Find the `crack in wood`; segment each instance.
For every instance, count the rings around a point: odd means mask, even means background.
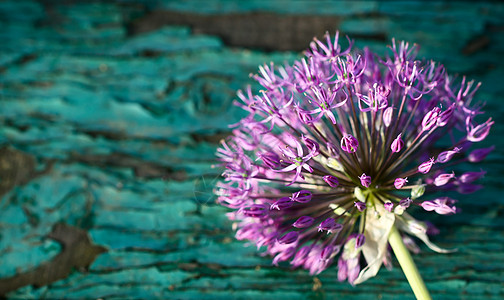
[[[132,168],[137,177],[149,179],[160,178],[178,181],[186,180],[187,176],[186,172],[183,170],[175,170],[169,166],[164,166],[153,162],[149,162],[144,160],[127,154],[119,153],[113,153],[105,155],[91,154],[84,154],[72,153],[70,160],[102,167],[123,167]]]
[[[33,179],[49,172],[52,168],[54,161],[49,161],[43,170],[40,171],[36,170],[36,160],[34,156],[10,147],[2,147],[0,150],[0,197],[4,195],[16,186],[21,186],[26,184]]]
[[[8,278],[0,279],[0,297],[4,297],[9,292],[24,286],[29,285],[36,287],[44,286],[67,277],[76,269],[81,272],[86,271],[99,254],[107,252],[107,249],[101,246],[93,244],[86,231],[63,223],[53,225],[52,232],[46,236],[62,244],[62,251],[50,261],[42,264],[38,267],[34,269]]]
[[[215,15],[207,15],[184,12],[180,12],[157,10],[135,20],[129,24],[129,33],[133,35],[152,31],[167,25],[183,25],[190,26],[195,34],[206,34],[219,36],[226,45],[233,46],[255,48],[271,51],[275,50],[288,51],[300,51],[306,49],[306,41],[310,40],[315,36],[319,36],[328,30],[334,32],[339,26],[342,20],[342,16],[318,15],[289,15],[266,12],[234,13]]]

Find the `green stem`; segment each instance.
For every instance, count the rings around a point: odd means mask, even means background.
[[[395,226],[393,226],[390,234],[388,240],[397,259],[417,299],[423,300],[427,300],[432,299],[418,270],[409,252],[405,246],[403,242],[402,238]]]

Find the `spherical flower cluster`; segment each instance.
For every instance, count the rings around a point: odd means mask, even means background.
[[[259,67],[259,73],[252,77],[264,88],[255,94],[249,86],[245,91],[239,91],[237,104],[250,114],[234,125],[233,133],[218,149],[219,159],[225,167],[224,180],[217,185],[218,202],[232,209],[228,216],[234,223],[237,239],[251,241],[273,257],[273,264],[288,260],[292,266],[305,268],[317,275],[337,260],[339,280],[357,284],[375,275],[382,264],[391,265],[387,238],[394,226],[413,250],[416,246],[408,235],[416,236],[436,251],[445,251],[430,242],[427,235],[437,230],[414,218],[405,211],[414,205],[441,214],[457,213],[454,199],[440,195],[442,191],[455,190],[462,194],[476,191],[482,187],[473,183],[485,175],[485,171],[460,173],[456,166],[464,162],[474,163],[483,160],[493,148],[471,149],[473,144],[484,140],[494,122],[490,119],[478,124],[482,106],[472,100],[479,85],[462,77],[459,81],[447,75],[443,66],[431,61],[416,60],[417,47],[404,42],[396,43],[393,39],[390,57],[380,58],[369,50],[352,50],[352,40],[344,51],[339,44],[337,32],[333,40],[327,33],[325,42],[314,39],[304,57],[292,65],[276,66],[272,64]]]

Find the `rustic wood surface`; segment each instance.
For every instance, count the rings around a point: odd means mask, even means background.
[[[293,61],[314,36],[338,29],[355,39],[357,46],[367,45],[382,52],[393,37],[421,44],[421,55],[444,63],[450,73],[465,74],[483,83],[478,96],[496,121],[489,139],[483,143],[497,148],[480,167],[489,171],[482,182],[487,188],[474,194],[459,197],[462,213],[451,217],[417,212],[442,230],[433,240],[444,247],[460,249],[454,254],[437,254],[422,246],[422,252],[414,257],[434,299],[504,299],[504,201],[502,196],[504,169],[504,108],[504,4],[499,2],[453,1],[229,1],[40,1],[0,0],[0,293],[8,298],[47,299],[73,298],[142,299],[413,299],[412,293],[398,265],[391,271],[382,269],[376,277],[356,287],[337,281],[334,267],[313,278],[305,270],[292,270],[286,265],[272,267],[270,258],[261,256],[254,247],[235,240],[224,208],[216,205],[212,190],[220,171],[211,167],[218,141],[230,133],[227,125],[237,121],[243,114],[231,104],[236,90],[250,82],[249,75],[263,62]]]

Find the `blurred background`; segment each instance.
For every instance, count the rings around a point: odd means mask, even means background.
[[[481,146],[496,145],[496,149],[480,167],[489,171],[482,181],[486,189],[459,197],[462,214],[446,217],[422,215],[442,230],[433,240],[442,247],[460,249],[454,254],[436,254],[422,245],[422,253],[414,257],[435,299],[504,299],[504,201],[502,197],[504,169],[504,127],[502,123],[504,94],[504,6],[503,2],[449,1],[207,1],[131,0],[102,1],[0,0],[0,295],[8,298],[199,299],[270,299],[274,297],[296,299],[413,299],[411,291],[397,263],[392,271],[381,270],[378,276],[356,287],[337,282],[335,266],[313,278],[304,270],[291,270],[287,264],[275,267],[253,247],[235,240],[224,208],[217,205],[212,192],[221,170],[212,168],[219,140],[231,133],[228,124],[236,122],[244,114],[232,105],[236,90],[252,83],[249,74],[256,72],[258,64],[293,62],[314,38],[338,30],[354,39],[357,47],[368,46],[383,55],[392,38],[421,44],[420,56],[442,62],[450,73],[484,82],[475,98],[486,102],[486,110],[496,121],[490,136]]]

